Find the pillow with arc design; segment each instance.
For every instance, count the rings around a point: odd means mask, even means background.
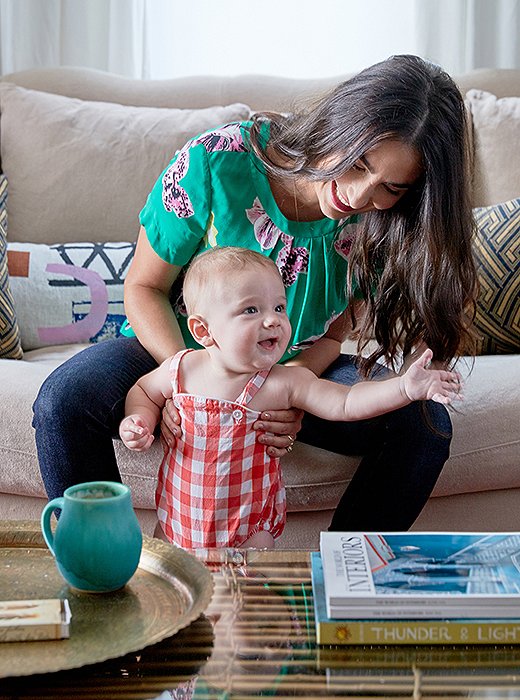
[[[8,264],[10,284],[20,330],[22,346],[25,351],[47,346],[77,343],[93,343],[117,337],[125,315],[123,301],[123,284],[135,250],[135,242],[87,242],[79,243],[72,242],[52,245],[24,243],[8,243]]]

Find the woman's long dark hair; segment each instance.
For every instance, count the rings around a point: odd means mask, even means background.
[[[418,57],[405,55],[392,57],[367,69],[339,85],[306,113],[287,116],[271,114],[255,116],[250,132],[251,146],[273,178],[327,180],[341,176],[369,149],[387,139],[398,140],[415,148],[422,159],[423,173],[419,180],[391,209],[371,212],[363,216],[349,259],[349,291],[355,278],[366,300],[366,313],[359,326],[359,353],[372,336],[379,346],[363,364],[367,372],[383,357],[393,365],[422,340],[433,350],[435,360],[449,363],[460,354],[472,350],[471,320],[473,315],[477,284],[472,251],[473,220],[468,191],[469,184],[466,117],[463,99],[451,77],[440,68]],[[266,150],[260,134],[261,122],[267,118],[271,121],[270,150]]]

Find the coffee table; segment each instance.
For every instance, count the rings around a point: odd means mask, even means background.
[[[247,551],[219,550],[201,554],[214,574],[215,590],[212,601],[203,615],[175,635],[156,644],[118,658],[72,670],[13,678],[0,679],[0,698],[118,698],[147,699],[158,698],[246,698],[262,695],[287,695],[297,697],[381,696],[390,697],[520,697],[520,646],[432,647],[316,647],[308,551]]]

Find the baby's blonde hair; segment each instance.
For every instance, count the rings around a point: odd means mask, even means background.
[[[203,252],[195,257],[188,267],[183,284],[183,297],[188,315],[200,312],[200,304],[209,301],[214,297],[213,291],[216,285],[232,285],[232,274],[249,268],[258,267],[276,271],[279,275],[279,270],[271,259],[255,251],[245,248],[230,246],[223,246],[210,249]]]

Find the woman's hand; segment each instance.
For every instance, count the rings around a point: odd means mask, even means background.
[[[171,398],[166,400],[165,406],[162,411],[162,418],[160,426],[161,436],[161,440],[170,448],[175,447],[176,439],[181,436],[180,419],[179,414]]]
[[[253,424],[253,428],[259,432],[258,438],[259,442],[267,445],[267,452],[270,456],[281,457],[291,451],[297,434],[301,428],[302,420],[304,412],[298,409],[286,409],[288,410],[268,411],[262,412],[258,420]]]

